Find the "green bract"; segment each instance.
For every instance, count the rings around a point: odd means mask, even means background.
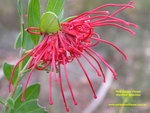
[[[54,13],[50,11],[45,13],[44,13],[41,19],[40,26],[40,28],[41,32],[46,33],[50,33],[57,32],[60,28],[60,24],[58,19],[55,13]]]

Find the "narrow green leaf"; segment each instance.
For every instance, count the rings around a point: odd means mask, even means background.
[[[22,0],[17,0],[17,6],[18,12],[20,16],[20,20],[21,34],[21,47],[23,47],[24,35],[24,30],[25,32],[24,26],[23,13],[22,4]]]
[[[25,31],[23,19],[21,16],[21,47],[23,47],[24,40],[24,36],[25,34],[24,33]]]
[[[21,47],[21,33],[19,33],[17,37],[15,42],[14,47],[17,48]]]
[[[41,19],[40,26],[40,30],[45,33],[54,32],[58,31],[60,28],[59,20],[58,19],[56,15],[55,14],[55,13],[49,11],[49,12],[44,13]]]
[[[5,103],[2,97],[0,97],[0,103],[4,105]]]
[[[31,100],[20,103],[22,104],[16,108],[13,113],[46,113],[43,108],[40,108],[37,104],[37,100],[35,99],[33,99]]]
[[[46,12],[51,11],[53,12],[58,16],[61,12],[64,6],[64,0],[48,0],[47,7],[46,8]]]
[[[9,109],[13,109],[14,107],[14,100],[12,98],[8,98],[7,101],[7,105]]]
[[[26,51],[34,48],[34,44],[31,39],[29,34],[25,29],[24,35],[23,48],[23,49],[27,50]],[[19,33],[16,39],[15,43],[14,47],[15,45],[15,48],[17,48],[21,47],[21,33]]]
[[[63,20],[61,23],[66,22],[76,17],[77,16],[72,16],[70,17],[69,17]]]
[[[14,65],[11,65],[5,62],[3,64],[3,72],[7,80],[9,81],[11,76],[12,71],[14,67]],[[18,76],[18,67],[17,67],[14,72],[14,74],[12,80],[12,84],[13,86],[16,81]]]
[[[39,0],[29,0],[28,3],[28,14],[27,25],[28,29],[30,27],[34,27],[39,28],[40,22],[40,4]],[[38,35],[34,34],[30,34],[32,40],[35,45],[37,45],[39,41],[39,37],[40,38]],[[39,32],[41,31],[33,30],[35,32]]]
[[[18,0],[17,3],[17,7],[19,15],[22,15],[23,13],[22,6],[21,2],[22,4],[22,0]]]
[[[34,84],[32,85],[27,88],[24,96],[26,102],[27,101],[33,99],[37,99],[39,95],[40,91],[40,84]],[[15,108],[16,108],[23,102],[21,100],[22,96],[22,92],[21,94],[17,99],[15,102]]]
[[[64,10],[63,8],[61,12],[58,16],[58,18],[60,22],[61,22],[64,16]]]
[[[35,45],[34,44],[32,41],[30,36],[28,32],[25,30],[24,34],[24,38],[23,47],[26,51],[34,48]]]
[[[4,107],[3,106],[1,113],[5,113]]]
[[[21,71],[27,63],[31,56],[30,55],[28,56],[21,62],[20,63],[18,67],[17,66],[18,70],[20,70]],[[27,54],[25,53],[24,53],[21,58],[25,56]],[[31,70],[29,69],[28,69],[26,70]],[[23,74],[23,73],[22,72],[22,74]]]

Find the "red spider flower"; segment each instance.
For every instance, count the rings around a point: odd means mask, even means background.
[[[89,78],[87,73],[79,59],[82,55],[85,58],[94,69],[97,73],[98,76],[103,76],[105,83],[105,77],[103,72],[99,63],[95,57],[96,56],[110,69],[114,76],[114,79],[117,79],[117,75],[115,72],[102,57],[101,55],[91,49],[90,47],[96,46],[99,42],[107,43],[117,49],[125,58],[127,61],[127,58],[125,54],[113,44],[104,40],[102,40],[98,34],[94,32],[94,27],[105,26],[109,25],[114,26],[116,26],[130,32],[133,36],[135,33],[129,29],[123,26],[123,25],[128,26],[132,26],[136,28],[138,27],[134,24],[130,23],[115,17],[114,16],[123,10],[129,7],[130,8],[135,8],[131,5],[132,3],[133,2],[129,2],[127,5],[109,4],[101,6],[93,10],[84,13],[66,22],[61,23],[61,27],[57,32],[49,33],[43,33],[45,32],[39,33],[32,32],[29,30],[33,29],[40,30],[39,28],[35,28],[31,27],[27,29],[28,32],[40,35],[43,34],[44,37],[41,43],[40,43],[33,49],[20,60],[15,66],[12,72],[12,73],[9,85],[9,91],[11,91],[11,83],[14,71],[18,64],[22,61],[28,56],[31,56],[31,60],[28,66],[28,69],[31,69],[24,90],[23,89],[22,101],[24,100],[24,96],[25,92],[27,86],[31,75],[34,69],[41,70],[45,69],[49,66],[51,66],[50,71],[49,83],[49,87],[50,104],[53,104],[52,98],[51,87],[52,71],[54,71],[54,75],[56,82],[58,79],[56,72],[56,67],[58,67],[59,73],[59,78],[61,91],[65,106],[67,111],[69,111],[69,109],[66,102],[63,90],[61,76],[61,66],[63,66],[65,71],[65,74],[70,91],[75,105],[77,105],[77,103],[72,90],[68,77],[66,66],[66,64],[72,62],[75,58],[79,64],[84,72],[90,85],[94,95],[94,98],[97,98],[96,94]],[[111,14],[107,11],[99,11],[99,9],[109,6],[120,7],[120,9],[115,12],[116,13]],[[96,61],[99,67],[99,69],[97,69],[85,54],[86,53]],[[43,65],[43,67],[38,67],[38,63],[39,64]],[[96,40],[96,43],[93,43],[92,40]]]

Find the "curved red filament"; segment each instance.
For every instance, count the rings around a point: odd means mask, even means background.
[[[27,29],[27,33],[28,32],[32,34],[42,35],[42,32],[38,33],[38,32],[29,31],[32,30],[39,30],[40,32],[40,28],[30,27]]]

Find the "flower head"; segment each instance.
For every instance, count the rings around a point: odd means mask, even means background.
[[[84,57],[94,69],[96,72],[98,76],[103,76],[105,83],[105,76],[101,67],[99,63],[96,58],[96,57],[99,59],[110,69],[114,76],[114,79],[117,79],[117,75],[115,72],[109,65],[103,58],[101,58],[103,57],[89,47],[91,47],[95,46],[101,42],[106,43],[112,46],[120,52],[125,58],[127,61],[127,58],[125,54],[118,48],[113,44],[107,41],[101,39],[99,35],[98,34],[94,32],[94,27],[107,26],[107,25],[116,26],[130,32],[133,36],[135,33],[129,29],[123,26],[132,26],[136,28],[138,27],[134,24],[130,23],[115,17],[114,16],[123,10],[129,7],[130,8],[135,8],[131,5],[132,3],[133,2],[129,2],[129,4],[125,5],[109,4],[101,6],[93,10],[84,13],[66,22],[61,23],[61,30],[60,28],[57,32],[49,33],[36,33],[29,31],[32,29],[41,30],[38,28],[34,28],[32,27],[27,29],[28,32],[40,35],[44,34],[43,35],[43,40],[33,49],[22,58],[15,66],[12,72],[12,73],[9,86],[9,91],[11,91],[11,82],[13,75],[14,71],[18,64],[28,56],[31,56],[31,60],[29,64],[28,65],[28,69],[31,69],[24,89],[22,97],[22,101],[24,100],[24,96],[25,92],[27,86],[31,75],[34,69],[41,70],[42,70],[50,66],[49,88],[50,94],[49,92],[50,100],[50,104],[53,104],[52,97],[51,89],[52,85],[51,83],[52,75],[52,71],[54,71],[55,82],[56,80],[57,82],[58,78],[56,71],[56,67],[58,67],[59,73],[59,78],[60,86],[65,106],[66,106],[66,110],[69,111],[69,109],[66,102],[63,90],[61,76],[61,66],[63,66],[65,71],[65,74],[70,91],[75,105],[77,105],[77,103],[72,90],[68,77],[66,66],[66,64],[71,62],[75,59],[77,60],[87,78],[88,81],[90,85],[94,95],[94,98],[97,98],[96,94],[87,73],[82,64],[80,61],[80,57]],[[119,7],[121,8],[115,12],[116,13],[111,14],[107,11],[99,11],[99,9],[106,7],[108,6]],[[86,54],[92,58],[94,60],[95,60],[98,65],[99,69],[96,68],[86,55]],[[43,67],[38,67],[38,64],[43,65]],[[96,40],[96,43],[93,43],[92,40]]]

